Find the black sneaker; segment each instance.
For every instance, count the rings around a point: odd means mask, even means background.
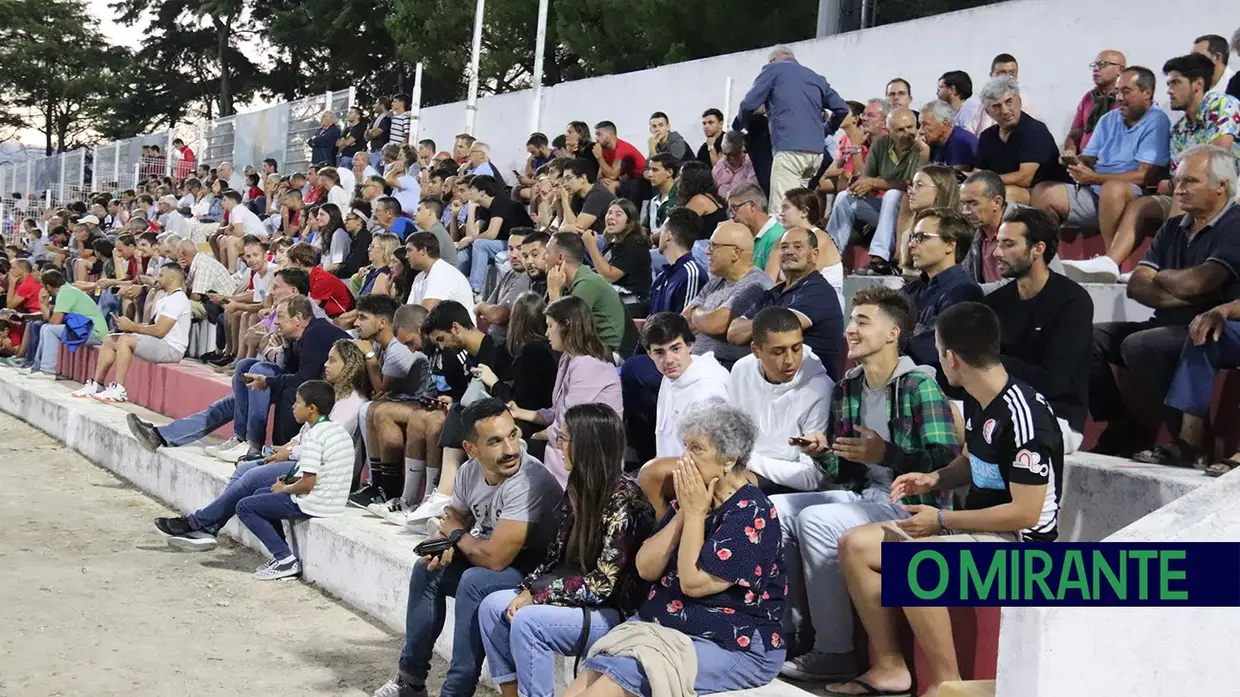
[[[186,517],[158,517],[154,519],[154,526],[162,533],[168,536],[182,536],[194,531]]]
[[[205,363],[209,363],[220,358],[221,354],[217,351],[211,351],[200,355],[198,358],[199,361]]]
[[[874,256],[866,268],[856,272],[857,275],[868,276],[896,276],[900,274],[888,261]]]
[[[382,504],[387,500],[379,486],[371,485],[367,485],[349,495],[348,499],[348,503],[362,509],[366,509],[373,504]]]
[[[153,452],[159,448],[167,446],[166,442],[159,432],[156,426],[139,418],[136,414],[130,413],[127,416],[127,422],[131,432],[141,445],[149,451]]]
[[[220,355],[219,357],[205,361],[214,367],[220,367],[228,365],[234,362],[235,358],[233,356],[225,355]]]

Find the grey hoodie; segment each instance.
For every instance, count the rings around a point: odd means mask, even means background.
[[[887,408],[887,401],[894,395],[899,395],[898,382],[905,376],[915,372],[924,374],[933,380],[937,374],[932,366],[918,365],[908,356],[901,356],[891,376],[881,390],[871,391],[865,384],[864,368],[859,365],[846,372],[842,382],[859,379],[860,383],[857,389],[862,394],[862,425],[874,431],[887,442],[891,443],[890,428],[888,415],[894,411]],[[865,464],[868,488],[875,487],[889,491],[894,477],[894,470],[887,464]]]

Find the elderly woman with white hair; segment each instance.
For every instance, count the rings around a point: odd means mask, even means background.
[[[756,688],[776,678],[785,655],[784,641],[780,633],[785,585],[779,523],[773,503],[744,477],[758,429],[748,414],[730,405],[712,404],[685,414],[680,429],[686,448],[674,476],[676,496],[653,535],[642,546],[636,556],[637,572],[652,586],[636,616],[608,633],[593,646],[582,672],[563,697],[622,697],[626,695],[652,697],[652,683],[701,694]],[[690,669],[696,658],[696,674]]]

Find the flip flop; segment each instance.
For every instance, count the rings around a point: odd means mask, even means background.
[[[1175,438],[1168,444],[1154,447],[1136,454],[1131,458],[1135,461],[1146,464],[1181,467],[1191,467],[1196,458],[1196,449],[1181,439]]]
[[[860,696],[869,697],[913,697],[913,689],[897,690],[893,691],[881,690],[858,678],[846,681],[840,684],[854,684],[866,691],[860,693],[852,692],[840,692],[824,689],[824,692],[827,697],[856,697]]]
[[[1234,469],[1240,467],[1240,461],[1228,458],[1209,465],[1204,472],[1207,476],[1214,477],[1219,477],[1230,472]]]

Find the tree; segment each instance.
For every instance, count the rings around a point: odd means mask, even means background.
[[[46,154],[64,151],[82,144],[87,138],[102,103],[112,96],[119,77],[130,65],[130,54],[124,49],[108,45],[81,0],[18,0],[0,5],[0,103],[0,122],[10,126],[37,130],[44,134]]]

